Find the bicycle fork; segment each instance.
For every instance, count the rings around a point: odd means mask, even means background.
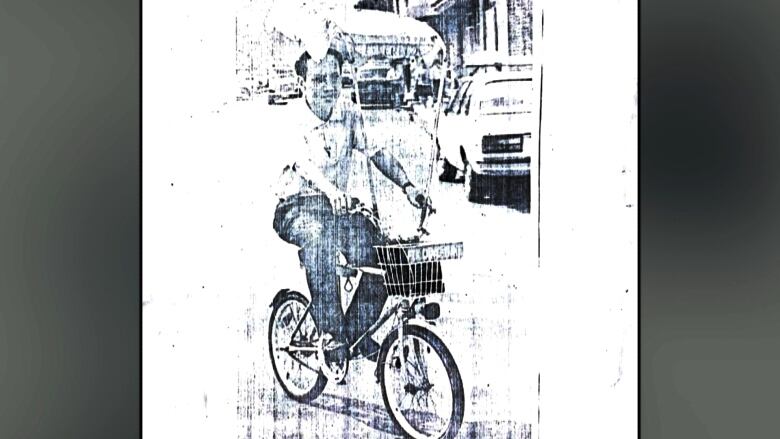
[[[403,299],[391,307],[362,335],[356,341],[352,348],[356,347],[363,338],[373,333],[387,321],[390,317],[395,316],[398,318],[398,338],[401,345],[401,367],[405,367],[405,362],[403,357],[403,345],[404,325],[408,319],[411,308],[408,299]],[[379,369],[381,366],[378,361],[374,374],[377,384],[379,381]]]

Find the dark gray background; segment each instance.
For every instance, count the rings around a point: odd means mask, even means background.
[[[780,95],[780,40],[777,28],[779,3],[769,0],[742,2],[710,1],[645,1],[640,3],[640,344],[640,423],[645,437],[686,438],[780,437],[777,415],[780,404],[780,302],[780,174],[777,167],[780,156]]]
[[[140,432],[140,132],[140,47],[139,4],[127,0],[37,3],[4,1],[0,7],[0,346],[0,437],[137,437]],[[640,68],[641,430],[645,437],[778,437],[776,409],[780,403],[780,296],[779,213],[780,177],[775,169],[779,157],[780,87],[778,6],[774,0],[735,2],[645,1],[640,6]],[[607,418],[594,420],[593,434]]]
[[[0,438],[120,438],[140,436],[140,101],[140,26],[139,3],[131,1],[13,2],[0,2],[0,246]]]

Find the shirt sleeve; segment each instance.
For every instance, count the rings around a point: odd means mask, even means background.
[[[324,139],[322,130],[322,126],[313,126],[305,124],[297,125],[290,134],[284,146],[287,151],[285,155],[296,162],[307,161],[317,164],[321,164],[326,162],[329,156]]]
[[[284,165],[274,186],[274,192],[279,199],[284,199],[300,191],[301,185],[301,180],[299,175],[296,171],[296,166],[304,156],[305,144],[304,136],[299,134],[295,134],[290,136],[286,139],[285,144],[281,149],[285,156],[282,162]]]
[[[307,141],[306,136],[302,133],[296,133],[288,137],[287,142],[283,150],[285,150],[286,162],[285,164],[289,166],[293,166],[306,156],[307,149]]]
[[[284,148],[286,156],[285,165],[276,185],[276,193],[279,199],[283,199],[293,194],[298,193],[307,185],[300,172],[298,166],[308,163],[317,167],[321,167],[328,159],[327,152],[322,148],[323,142],[317,140],[318,136],[322,136],[321,132],[315,130],[308,133],[298,133],[291,135]]]

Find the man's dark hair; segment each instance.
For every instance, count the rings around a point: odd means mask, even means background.
[[[299,58],[296,62],[294,66],[296,74],[301,77],[305,80],[308,68],[308,62],[311,58],[310,54],[306,50]],[[340,72],[342,71],[342,67],[344,60],[342,54],[333,48],[329,48],[325,56],[329,55],[333,55],[337,60]]]

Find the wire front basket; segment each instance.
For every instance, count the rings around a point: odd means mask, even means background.
[[[384,282],[388,296],[416,297],[430,294],[445,293],[445,286],[443,280],[441,265],[442,260],[462,258],[463,248],[462,243],[428,244],[413,243],[415,244],[395,244],[375,246],[379,261],[379,267],[384,270]]]

